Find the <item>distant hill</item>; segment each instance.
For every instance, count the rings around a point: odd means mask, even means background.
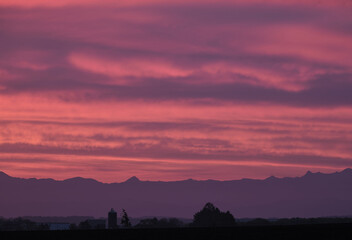
[[[228,210],[236,217],[262,217],[266,218],[293,217],[346,216],[352,215],[352,169],[348,168],[340,172],[329,174],[307,172],[303,177],[283,178],[270,177],[264,180],[247,179],[228,181],[221,181],[209,180],[203,181],[189,180],[169,182],[140,181],[137,177],[133,177],[125,182],[108,184],[99,182],[93,179],[75,178],[59,181],[51,179],[24,179],[12,177],[0,171],[0,214],[4,217],[31,216],[82,216],[105,217],[112,206],[119,211],[123,207],[132,217],[153,216],[161,216],[185,218],[192,218],[193,214],[201,209],[206,202],[211,202],[224,211]]]

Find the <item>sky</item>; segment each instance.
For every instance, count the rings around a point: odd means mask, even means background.
[[[301,176],[307,171],[336,172],[352,165],[352,1],[348,0],[264,0],[176,0],[64,0],[60,1],[38,0],[0,0],[0,170],[17,177],[26,177],[64,179],[78,176],[92,178],[105,182],[121,182],[132,176],[145,180],[217,179],[221,180],[293,176]]]

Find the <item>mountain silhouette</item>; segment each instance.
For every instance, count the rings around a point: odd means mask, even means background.
[[[149,216],[158,216],[188,218],[192,218],[194,213],[203,207],[206,202],[212,202],[221,209],[229,210],[236,217],[302,217],[343,216],[352,215],[352,169],[348,168],[343,171],[329,174],[307,172],[303,177],[291,177],[279,178],[272,176],[263,180],[247,179],[227,181],[221,181],[211,180],[199,181],[191,179],[180,181],[165,182],[159,181],[141,181],[135,176],[122,183],[102,183],[95,180],[77,177],[61,181],[50,179],[25,179],[8,176],[5,172],[0,172],[0,214],[4,217],[31,216],[84,216],[105,217],[110,208],[120,209],[124,208],[130,216],[136,217]]]
[[[135,176],[134,176],[130,178],[123,183],[137,183],[141,181]]]

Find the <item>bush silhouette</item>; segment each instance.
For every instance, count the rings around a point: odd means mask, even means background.
[[[89,223],[87,219],[86,221],[80,222],[78,228],[81,230],[88,230],[92,229],[92,227]]]
[[[183,222],[176,218],[172,218],[166,219],[168,218],[162,218],[159,220],[156,218],[150,218],[148,219],[143,219],[135,226],[138,228],[176,228],[181,227],[183,226]]]
[[[235,226],[236,224],[235,218],[233,216],[229,211],[225,212],[222,212],[211,203],[207,203],[203,208],[203,209],[195,214],[192,226],[199,227],[224,227]]]

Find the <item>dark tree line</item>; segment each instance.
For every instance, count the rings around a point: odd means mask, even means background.
[[[267,220],[269,219],[258,218],[245,221],[238,223],[238,225],[243,226],[279,226],[296,225],[300,225],[321,224],[337,224],[341,223],[345,224],[348,223],[352,223],[352,218],[344,217],[321,217],[319,218],[289,218],[273,219]]]
[[[134,227],[139,228],[175,228],[192,226],[193,227],[206,227],[229,226],[233,226],[237,223],[234,218],[230,212],[222,212],[211,203],[207,203],[202,210],[198,212],[194,215],[194,221],[190,224],[185,224],[177,218],[160,218],[162,219],[153,218],[143,219]],[[27,230],[48,230],[49,226],[46,224],[40,224],[27,220],[18,218],[10,220],[0,219],[0,230],[12,230],[16,231]],[[86,230],[101,229],[106,227],[99,225],[94,227],[91,223],[91,220],[86,220],[81,222],[77,225],[75,224],[71,224],[70,227],[71,230]],[[120,223],[120,227],[127,228],[133,227],[128,215],[125,209],[122,209],[121,219]]]
[[[176,218],[163,218],[159,219],[155,218],[149,218],[140,220],[140,222],[132,227],[139,228],[169,228],[192,227],[222,227],[243,226],[259,226],[288,225],[311,224],[321,224],[344,223],[352,223],[352,218],[297,218],[267,219],[259,218],[247,220],[237,221],[229,211],[223,212],[221,211],[211,203],[207,203],[200,211],[194,214],[193,220],[191,223],[187,224]],[[6,219],[0,218],[0,231],[22,231],[45,230],[49,230],[49,224],[37,223],[30,220],[20,218],[10,219]],[[104,221],[102,225],[91,226],[91,220],[86,220],[77,225],[73,224],[69,225],[71,230],[82,230],[105,229]],[[132,226],[131,222],[126,210],[122,209],[120,227],[127,228],[131,228]]]
[[[134,227],[139,228],[171,228],[180,227],[184,226],[184,223],[178,219],[176,218],[162,218],[159,220],[156,218],[149,218],[147,219],[143,219]]]
[[[18,218],[10,219],[6,219],[0,218],[0,230],[3,231],[25,231],[44,230],[49,230],[49,226],[46,224],[39,224],[35,222],[26,219]]]
[[[201,211],[197,212],[194,216],[193,222],[189,224],[185,224],[181,221],[175,218],[168,218],[170,219],[163,218],[159,220],[156,218],[143,219],[135,226],[141,228],[161,228],[184,227],[229,227],[237,225],[235,219],[229,211],[225,212],[221,211],[211,203],[207,203]]]

